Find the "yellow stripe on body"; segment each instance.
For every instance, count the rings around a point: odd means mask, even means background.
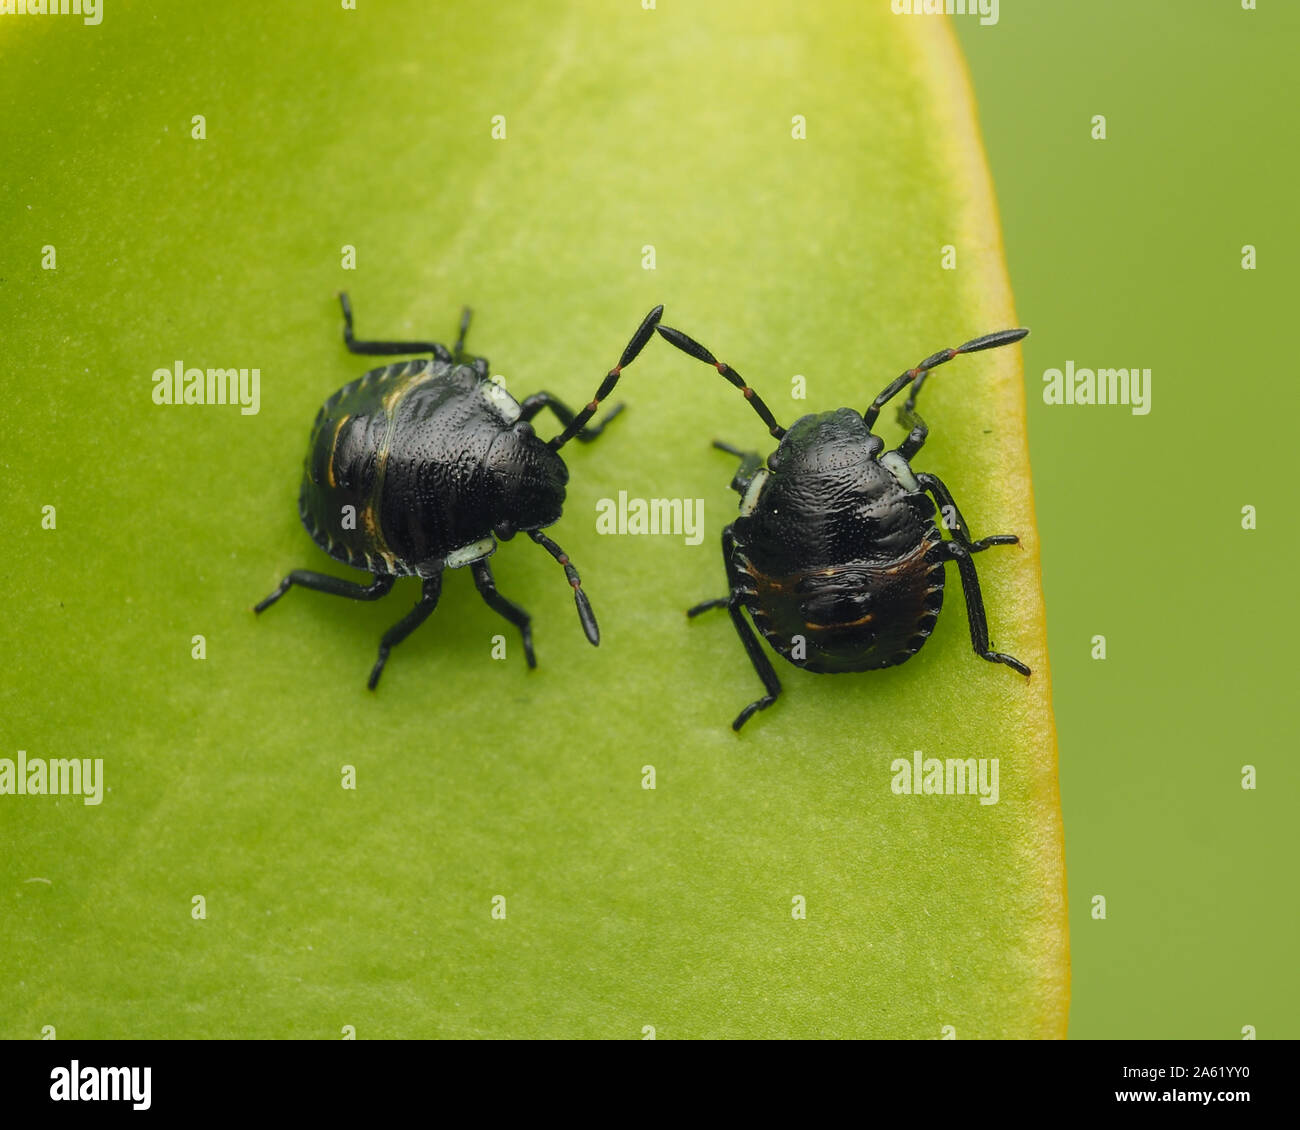
[[[434,365],[423,363],[419,369],[405,375],[396,377],[393,386],[381,400],[386,416],[385,431],[376,452],[376,468],[373,488],[362,512],[362,522],[368,536],[391,570],[395,570],[395,559],[384,542],[375,503],[382,495],[397,413],[403,399],[414,389],[433,380],[435,376]]]

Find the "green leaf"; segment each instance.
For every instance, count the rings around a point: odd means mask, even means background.
[[[361,336],[452,339],[461,303],[477,310],[469,342],[520,397],[542,388],[582,405],[651,305],[738,368],[787,424],[804,412],[866,403],[899,372],[938,349],[1016,322],[965,70],[945,21],[842,1],[806,9],[736,0],[644,9],[630,2],[569,4],[110,7],[97,28],[67,17],[7,21],[0,84],[6,119],[0,319],[5,345],[5,666],[2,757],[102,758],[107,791],[97,807],[70,797],[0,796],[6,974],[0,985],[0,1036],[171,1037],[452,1037],[846,1036],[1062,1036],[1068,983],[1062,840],[1043,615],[1017,348],[957,358],[926,385],[930,440],[915,464],[946,479],[978,535],[1018,532],[1023,544],[978,558],[994,643],[1034,668],[1030,681],[973,655],[955,574],[934,638],[905,666],[861,675],[815,676],[777,660],[786,693],[736,736],[728,723],[761,689],[724,614],[686,621],[685,607],[725,591],[717,535],[734,513],[733,462],[709,441],[765,448],[766,432],[733,387],[656,339],[617,389],[629,408],[596,444],[564,449],[572,477],[564,517],[549,531],[579,566],[604,634],[598,650],[584,640],[562,572],[540,548],[516,538],[493,558],[500,590],[532,612],[540,668],[526,670],[515,631],[483,605],[464,570],[450,573],[435,617],[395,651],[376,694],[364,687],[379,636],[416,598],[413,580],[371,605],[297,590],[256,619],[249,608],[295,566],[355,576],[327,560],[297,522],[295,498],[308,429],[321,400],[368,367],[342,348],[335,291],[350,291]],[[260,410],[153,404],[151,373],[176,365],[260,368]],[[622,490],[633,498],[703,498],[702,538],[596,534],[596,505]],[[924,757],[1000,759],[999,800],[894,794],[893,761]]]

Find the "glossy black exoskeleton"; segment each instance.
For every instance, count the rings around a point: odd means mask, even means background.
[[[334,393],[320,409],[311,432],[299,500],[300,517],[314,540],[333,558],[373,574],[367,585],[307,570],[294,570],[253,610],[260,613],[295,585],[357,600],[375,600],[390,592],[398,576],[414,575],[423,579],[422,595],[414,608],[383,636],[368,685],[375,688],[391,648],[404,639],[434,611],[440,594],[443,569],[469,566],[484,602],[520,630],[527,664],[536,667],[528,613],[497,592],[488,558],[502,541],[524,532],[565,568],[585,635],[594,646],[600,642],[597,622],[577,572],[560,546],[540,531],[560,518],[569,474],[558,452],[570,440],[591,441],[620,409],[616,407],[596,426],[588,422],[648,341],[663,311],[660,305],[647,315],[590,402],[576,414],[548,392],[538,392],[519,403],[490,374],[487,360],[463,352],[471,311],[465,308],[454,348],[431,342],[358,341],[353,337],[351,305],[341,293],[345,344],[352,353],[370,355],[432,354],[432,359],[402,361],[373,370]],[[563,431],[547,442],[536,436],[530,421],[545,407],[559,419]]]
[[[1013,657],[991,650],[983,601],[972,555],[995,545],[1018,544],[1016,535],[999,535],[973,540],[948,488],[933,474],[913,470],[909,461],[924,444],[929,429],[915,411],[916,398],[929,371],[958,355],[1011,344],[1026,336],[1028,329],[1000,331],[936,353],[896,378],[861,415],[849,407],[801,417],[787,430],[779,425],[763,401],[732,368],[682,332],[660,325],[657,332],[678,349],[712,366],[742,392],[780,445],[767,459],[717,441],[713,445],[742,459],[731,486],[741,495],[740,515],[722,531],[722,546],[730,594],[688,609],[692,617],[710,608],[726,607],[750,660],[765,687],[766,695],[747,706],[732,723],[736,731],[757,711],[772,704],[782,689],[776,673],[743,615],[743,609],[777,653],[803,669],[824,674],[868,670],[901,664],[920,650],[935,625],[942,604],[946,561],[956,561],[964,592],[973,647],[977,655],[1029,675],[1029,668]],[[895,450],[884,452],[884,441],[871,430],[882,407],[910,384],[911,390],[898,415],[909,434]],[[944,540],[934,520],[936,502],[943,510],[951,538]]]

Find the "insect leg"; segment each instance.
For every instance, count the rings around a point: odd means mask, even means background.
[[[583,630],[590,643],[594,646],[599,645],[600,637],[598,625],[589,601],[581,586],[581,582],[578,572],[562,549],[551,539],[539,531],[528,531],[528,535],[533,541],[541,546],[564,568],[567,579],[574,591],[575,603]]]
[[[521,419],[530,420],[544,408],[549,408],[563,426],[568,427],[574,420],[576,415],[568,406],[548,392],[541,391],[526,398],[521,405]],[[585,426],[579,429],[574,436],[579,442],[588,443],[598,437],[608,423],[623,410],[624,405],[620,403],[612,408],[599,423]]]
[[[990,644],[985,611],[975,565],[969,549],[959,541],[944,542],[948,555],[957,562],[966,602],[972,644],[976,653],[988,661],[1007,665],[1025,676],[1032,674],[1029,667],[1014,657],[990,650]]]
[[[608,372],[591,401],[570,420],[559,435],[551,439],[547,445],[552,450],[557,450],[585,429],[603,400],[610,395],[616,385],[623,370],[635,360],[649,340],[662,315],[663,307],[659,305],[652,309],[644,318],[625,348],[618,363]]]
[[[910,432],[897,449],[904,458],[909,460],[921,449],[928,435],[928,426],[915,410],[916,398],[930,373],[930,369],[921,372],[913,381],[907,399],[897,412],[898,423]]]
[[[746,452],[719,440],[713,440],[713,447],[738,457],[743,461],[733,477],[730,487],[743,496],[754,476],[763,467],[764,459],[758,452]]]
[[[296,584],[302,587],[346,598],[368,601],[378,599],[388,593],[394,585],[395,577],[385,574],[375,574],[369,586],[309,570],[294,570],[284,578],[276,589],[253,608],[254,613],[261,613],[286,593],[292,585]]]
[[[424,578],[420,599],[409,613],[387,631],[381,639],[377,659],[368,680],[368,688],[374,691],[386,663],[390,650],[413,632],[436,608],[441,590],[441,573]]]
[[[754,713],[773,704],[781,692],[781,684],[769,660],[764,652],[753,630],[744,618],[741,593],[734,591],[726,603],[734,625],[753,667],[763,683],[767,694],[745,707],[733,722],[731,727],[737,732]]]
[[[470,565],[477,589],[489,607],[520,629],[526,661],[530,668],[536,668],[536,663],[532,640],[530,616],[523,608],[503,596],[497,591],[494,579],[489,563],[484,559]]]
[[[729,596],[705,601],[693,606],[687,610],[687,617],[692,618],[706,611],[727,606],[732,598]],[[734,535],[729,524],[722,531],[722,551],[724,563],[730,578],[730,568],[731,556],[734,545]],[[745,456],[743,452],[724,444],[719,441],[715,441],[714,446],[739,456]]]
[[[769,408],[757,393],[744,382],[739,373],[726,363],[718,361],[709,350],[679,330],[661,325],[658,329],[659,334],[672,345],[691,356],[712,366],[730,383],[739,389],[766,425],[771,435],[779,439],[785,435],[785,429],[778,424]]]
[[[972,542],[951,494],[946,487],[935,475],[920,473],[917,477],[923,488],[932,494],[941,507],[950,507],[954,519],[953,540],[942,542],[947,557],[955,561],[958,567],[966,604],[972,645],[976,653],[990,662],[1002,663],[1027,676],[1031,674],[1030,668],[1014,657],[990,650],[990,645],[986,614],[976,568],[972,555],[992,545],[1015,544],[1019,540],[1012,535],[998,535]]]
[[[948,515],[943,515],[943,527],[971,553],[980,552],[992,546],[1020,544],[1017,535],[993,535],[975,541],[970,538],[967,525],[949,489],[937,476],[926,472],[917,472],[916,477],[922,488],[933,496],[941,511],[948,511]]]
[[[875,399],[864,413],[864,420],[869,428],[873,426],[882,407],[904,388],[921,378],[931,370],[959,355],[1012,344],[1024,338],[1029,333],[1027,329],[1021,328],[995,332],[969,341],[958,347],[941,350],[933,354],[911,369],[907,370],[887,386]],[[910,399],[914,408],[914,396]]]
[[[906,404],[898,410],[897,416],[899,424],[909,429],[909,433],[899,445],[897,451],[905,459],[909,460],[921,449],[928,435],[928,426],[914,409]]]
[[[722,532],[722,550],[728,573],[733,580],[729,597],[704,602],[688,610],[689,617],[713,608],[726,606],[736,631],[751,663],[763,683],[767,693],[744,709],[732,723],[733,730],[738,732],[743,725],[754,713],[771,705],[781,693],[781,684],[771,664],[743,613],[744,599],[752,593],[744,590],[733,572],[732,559],[735,543],[732,527],[728,525]]]
[[[455,360],[459,360],[464,354],[464,342],[469,329],[473,313],[471,307],[465,306],[462,311],[458,335],[451,354]]]
[[[343,336],[346,347],[353,353],[367,355],[394,355],[418,353],[431,353],[439,360],[449,363],[453,361],[453,356],[444,345],[433,342],[361,341],[355,340],[353,332],[353,317],[349,299],[345,291],[338,294],[344,317],[344,325]],[[464,330],[468,325],[468,317],[462,317],[462,340]]]

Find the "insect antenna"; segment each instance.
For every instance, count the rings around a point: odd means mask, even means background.
[[[623,369],[633,362],[650,339],[663,311],[663,305],[658,305],[646,315],[623,352],[619,362],[608,372],[591,401],[577,413],[560,434],[549,441],[547,445],[553,451],[562,447],[581,432],[597,411],[602,400],[609,396],[617,384]]]
[[[726,363],[718,361],[710,351],[690,337],[676,329],[659,325],[656,331],[668,342],[689,355],[714,367],[730,383],[739,389],[766,425],[771,435],[780,440],[787,430],[777,423],[772,413],[758,394],[744,382],[739,373]]]
[[[992,333],[973,339],[960,346],[936,352],[913,368],[907,370],[887,386],[875,399],[864,413],[864,420],[869,428],[873,426],[883,406],[909,384],[922,381],[930,371],[960,355],[1012,344],[1021,340],[1030,332],[1026,328],[1016,328]]]

